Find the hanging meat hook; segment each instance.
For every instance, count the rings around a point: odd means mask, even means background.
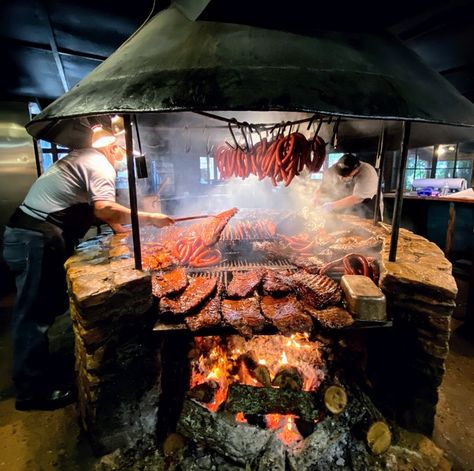
[[[233,150],[236,150],[237,148],[243,152],[245,152],[245,151],[238,143],[233,130],[232,127],[232,123],[236,124],[240,129],[240,126],[236,119],[234,118],[232,118],[228,123],[229,130],[231,134],[234,141],[236,147],[231,146],[230,144],[226,142]]]

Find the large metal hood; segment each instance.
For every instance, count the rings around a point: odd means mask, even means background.
[[[159,13],[106,60],[72,89],[54,102],[26,126],[32,136],[74,147],[87,143],[89,130],[78,118],[90,115],[195,110],[277,110],[300,111],[356,118],[407,120],[422,122],[474,126],[474,105],[459,94],[453,86],[423,63],[417,56],[396,39],[386,34],[341,33],[322,31],[305,35],[234,24],[190,20],[176,8],[172,7]]]

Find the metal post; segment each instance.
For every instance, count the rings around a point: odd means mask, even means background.
[[[380,213],[380,208],[381,194],[383,174],[384,163],[385,147],[385,124],[382,120],[382,125],[380,133],[377,151],[375,168],[378,172],[378,181],[374,212],[373,221],[375,226],[382,218],[382,216]]]
[[[403,121],[402,133],[401,152],[399,167],[398,170],[396,195],[392,219],[392,227],[389,257],[389,262],[395,262],[396,260],[400,222],[402,209],[405,174],[407,159],[411,127],[411,121]]]
[[[132,234],[135,263],[135,267],[138,271],[142,269],[141,249],[138,216],[137,199],[136,188],[134,162],[133,153],[133,140],[130,115],[123,115],[125,133],[125,137],[127,160],[128,179],[130,206],[131,212]]]

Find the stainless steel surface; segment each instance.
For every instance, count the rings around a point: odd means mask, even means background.
[[[28,111],[28,106],[26,102],[0,102],[0,109],[0,232],[0,239],[3,235],[3,227],[14,210],[22,201],[30,187],[37,177],[34,151],[32,138],[26,131],[24,127],[29,118]]]
[[[386,300],[383,293],[370,278],[360,275],[344,275],[341,279],[341,286],[343,290],[348,308],[354,317],[354,319],[368,321],[386,321]]]
[[[427,66],[404,45],[388,34],[339,33],[319,31],[306,34],[234,24],[208,21],[192,21],[172,7],[154,16],[144,27],[76,86],[49,106],[28,125],[29,133],[73,147],[84,137],[77,126],[79,117],[103,114],[199,110],[292,110],[355,118],[404,120],[474,126],[474,104],[465,98],[446,80]]]

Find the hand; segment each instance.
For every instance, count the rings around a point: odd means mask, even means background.
[[[333,203],[329,202],[327,202],[321,205],[321,210],[324,212],[328,213],[332,211],[333,209]]]
[[[159,228],[174,224],[175,221],[173,219],[166,215],[161,213],[150,213],[149,216],[149,223],[154,226]]]

